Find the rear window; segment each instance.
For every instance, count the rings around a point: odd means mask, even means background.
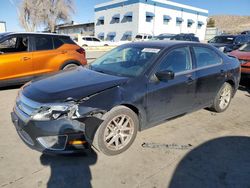
[[[58,38],[53,38],[54,44],[54,48],[56,49],[60,47],[65,43]]]
[[[235,38],[234,36],[217,36],[210,40],[210,43],[219,43],[228,44],[232,44],[234,42]]]
[[[69,44],[75,44],[75,42],[69,37],[60,37],[60,40],[64,42],[62,43]]]
[[[36,50],[49,50],[53,49],[53,46],[52,37],[46,36],[37,36],[39,37],[35,37],[35,40]]]

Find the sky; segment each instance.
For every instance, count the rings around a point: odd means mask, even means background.
[[[209,15],[221,15],[219,14],[228,15],[246,15],[250,16],[250,0],[170,0],[172,1],[188,5],[206,9],[209,10]],[[75,0],[75,14],[71,18],[77,23],[83,23],[90,22],[94,21],[94,6],[97,4],[109,1],[110,0]],[[1,0],[0,13],[0,21],[5,21],[7,24],[7,31],[23,31],[18,22],[18,18],[15,6],[12,5],[9,0]]]

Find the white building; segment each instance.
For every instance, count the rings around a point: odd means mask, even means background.
[[[114,0],[109,2],[100,4],[95,6],[95,36],[105,40],[110,40],[117,41],[130,39],[135,37],[139,33],[144,33],[154,35],[158,35],[162,33],[169,33],[173,34],[186,33],[194,33],[200,40],[204,40],[205,36],[207,21],[208,14],[208,10],[206,10],[186,5],[181,4],[166,0]]]
[[[6,22],[0,21],[0,32],[6,32]]]

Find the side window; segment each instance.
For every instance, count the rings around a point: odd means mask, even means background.
[[[18,36],[19,37],[14,37],[7,39],[4,41],[0,43],[0,53],[11,53],[20,52],[24,52],[28,51],[28,37]]]
[[[35,37],[35,40],[36,50],[40,51],[38,50],[49,50],[53,49],[53,46],[52,37],[42,36],[38,36],[40,37]]]
[[[54,37],[53,39],[54,43],[54,49],[56,49],[60,47],[65,43],[59,39]]]
[[[190,52],[189,47],[182,47],[184,48],[180,48],[172,50],[161,63],[159,69],[160,71],[169,70],[173,71],[175,73],[183,72],[184,71],[191,70],[192,68],[192,64]]]
[[[88,37],[86,37],[86,41],[92,41],[92,38]]]
[[[96,38],[93,38],[93,41],[96,42],[100,42],[100,40]]]
[[[197,68],[200,68],[212,65],[214,65],[222,63],[222,59],[221,58],[217,53],[212,50],[208,48],[202,47],[194,47],[195,59],[196,57]]]

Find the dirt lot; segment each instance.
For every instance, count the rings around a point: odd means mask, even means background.
[[[69,187],[73,188],[80,187],[94,187],[101,188],[106,187],[110,188],[117,187],[147,187],[151,188],[156,187],[169,187],[173,188],[180,187],[190,187],[195,188],[206,187],[210,188],[223,187],[250,187],[250,107],[250,89],[241,87],[231,104],[230,108],[224,113],[218,114],[205,110],[201,110],[139,133],[135,142],[129,150],[119,156],[109,157],[93,152],[87,150],[85,155],[71,156],[47,156],[30,149],[20,140],[10,119],[10,114],[18,90],[15,88],[8,88],[0,91],[0,187],[8,188],[11,187],[19,188],[52,187]]]

